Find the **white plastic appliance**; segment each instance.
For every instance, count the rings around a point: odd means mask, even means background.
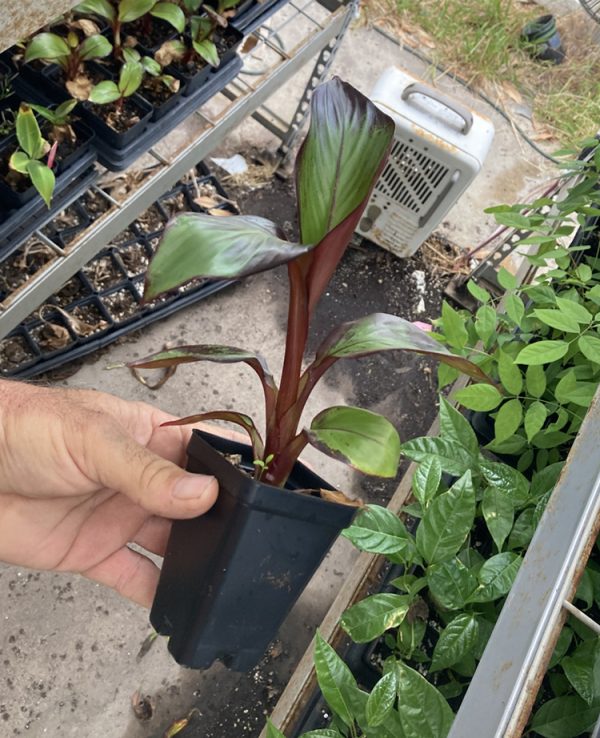
[[[494,135],[494,126],[488,119],[396,67],[389,67],[379,78],[370,97],[374,103],[395,121],[395,135],[390,157],[377,183],[357,229],[358,233],[401,257],[411,256],[433,231],[481,169]]]

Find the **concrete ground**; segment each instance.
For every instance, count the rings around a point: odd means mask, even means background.
[[[201,726],[194,732],[183,731],[180,735],[217,736],[258,735],[265,706],[275,693],[273,670],[289,674],[352,564],[354,553],[346,541],[340,541],[287,621],[270,662],[251,676],[264,703],[247,707],[237,696],[248,692],[244,677],[228,674],[219,663],[201,674],[180,669],[168,655],[165,643],[159,640],[142,660],[135,659],[143,640],[151,633],[145,611],[122,600],[111,591],[69,574],[38,573],[6,566],[0,567],[0,665],[0,736],[26,735],[32,738],[160,738],[172,720],[186,716],[195,707],[191,720]],[[165,343],[237,342],[243,324],[245,346],[259,347],[277,373],[280,365],[286,303],[282,282],[260,275],[143,331],[136,343],[118,345],[87,363],[72,377],[58,384],[109,391],[127,398],[154,403],[180,416],[213,406],[255,413],[257,389],[252,373],[242,368],[205,365],[182,368],[160,391],[152,392],[138,383],[125,371],[106,371],[106,365],[159,350]],[[443,223],[441,231],[463,248],[471,248],[494,227],[482,209],[494,203],[519,201],[554,172],[553,167],[523,142],[501,116],[452,80],[435,73],[435,84],[492,119],[497,130],[493,146],[481,174]],[[359,26],[349,30],[332,70],[367,94],[384,68],[396,64],[428,80],[433,77],[421,62],[375,31]],[[319,385],[311,409],[353,401],[353,375],[350,367],[345,382]],[[262,148],[273,140],[252,122],[231,134],[224,150],[245,153],[249,144]],[[353,487],[353,477],[345,468],[316,454],[308,456],[324,476],[345,487]],[[269,106],[285,115],[292,110],[306,72],[272,99]],[[135,691],[151,696],[155,717],[145,723],[133,715],[131,699]],[[221,712],[224,721],[228,712],[237,716],[219,733],[215,713]],[[210,730],[201,727],[202,716],[212,719]],[[243,719],[254,710],[252,723]]]

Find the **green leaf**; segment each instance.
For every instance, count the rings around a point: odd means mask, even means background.
[[[578,343],[579,350],[586,358],[596,363],[600,363],[600,337],[589,334],[579,336]]]
[[[294,259],[310,250],[312,246],[291,243],[283,239],[281,231],[271,222],[262,218],[250,216],[233,216],[221,218],[199,213],[187,213],[175,217],[166,228],[162,239],[148,267],[144,296],[145,300],[150,300],[195,278],[238,278],[269,269]]]
[[[520,399],[514,398],[502,404],[495,418],[495,441],[500,442],[512,437],[520,426],[523,419],[523,409]]]
[[[490,411],[496,408],[502,400],[503,396],[496,387],[488,384],[472,384],[454,393],[454,398],[461,404],[471,410],[486,411]]]
[[[473,574],[457,557],[437,564],[430,565],[427,569],[427,581],[431,594],[442,607],[451,610],[462,609],[470,596],[477,589],[478,583]]]
[[[35,36],[28,45],[24,57],[25,62],[30,62],[38,59],[53,60],[70,56],[71,50],[65,40],[61,37],[53,33],[44,32]]]
[[[468,334],[465,325],[464,317],[461,315],[445,301],[442,304],[442,323],[444,336],[449,344],[456,349],[461,350],[466,347],[468,340]]]
[[[472,653],[477,643],[478,637],[478,623],[474,613],[464,613],[452,619],[440,634],[433,653],[430,671],[438,671],[453,665]]]
[[[521,549],[525,548],[529,545],[535,529],[534,520],[534,516],[535,512],[534,508],[526,508],[517,518],[513,528],[509,536],[508,543],[508,547],[512,549],[516,548]]]
[[[194,39],[192,42],[193,48],[198,55],[211,66],[217,68],[220,64],[220,60],[217,47],[213,41],[209,39],[204,39],[200,41]]]
[[[483,305],[477,310],[475,324],[475,329],[480,339],[486,344],[495,333],[497,321],[497,315],[495,310],[491,306]]]
[[[425,509],[436,494],[441,480],[442,472],[442,467],[438,457],[433,456],[423,460],[414,473],[412,480],[412,489],[415,497]]]
[[[467,359],[450,353],[446,348],[427,333],[411,323],[397,316],[381,313],[375,313],[363,318],[340,325],[329,334],[318,348],[313,365],[309,369],[313,369],[329,359],[354,358],[366,356],[380,351],[401,350],[427,355],[458,369],[469,376],[485,381],[490,379],[481,369]]]
[[[15,151],[11,156],[9,160],[9,167],[14,170],[22,174],[28,175],[28,165],[32,160],[28,155],[21,151]]]
[[[116,18],[116,12],[109,0],[85,0],[74,7],[74,10],[80,14],[94,14],[111,21]]]
[[[560,664],[568,680],[580,696],[589,704],[600,697],[600,644],[597,639],[593,644],[586,642],[579,645],[577,649],[568,656],[562,657]]]
[[[377,682],[368,698],[366,706],[366,718],[368,726],[375,727],[382,724],[393,707],[396,698],[397,684],[397,677],[395,671],[390,671]]]
[[[545,738],[575,738],[583,733],[587,733],[592,730],[598,718],[598,704],[590,706],[578,696],[565,696],[552,699],[543,704],[534,715],[529,725],[530,729],[534,731]]]
[[[448,491],[435,498],[426,510],[420,524],[417,529],[416,538],[417,549],[429,564],[434,564],[454,556],[464,542],[473,524],[475,513],[475,495],[470,471],[467,471]]]
[[[131,22],[139,18],[147,13],[152,9],[156,2],[156,0],[120,0],[118,7],[118,19],[123,23]]]
[[[50,208],[52,198],[55,186],[55,176],[52,170],[47,166],[41,162],[36,160],[31,160],[27,166],[28,173],[35,188],[41,196],[48,208]]]
[[[514,506],[512,501],[508,495],[501,490],[494,487],[488,487],[484,492],[482,503],[482,513],[489,531],[499,551],[501,551],[504,542],[512,530],[514,518]]]
[[[400,553],[406,549],[412,541],[412,537],[408,532],[404,524],[396,515],[386,508],[376,505],[367,505],[361,508],[353,520],[351,526],[342,531],[342,535],[348,539],[358,548],[363,551],[387,555]]]
[[[97,34],[85,39],[82,43],[79,50],[80,56],[83,61],[88,60],[107,57],[112,51],[112,45],[108,39],[101,35]]]
[[[304,430],[309,442],[323,452],[365,473],[383,477],[394,477],[397,472],[400,456],[400,439],[394,426],[384,417],[376,413],[360,408],[345,406],[335,406],[323,410],[313,419],[309,430]]]
[[[356,682],[349,668],[317,631],[315,638],[314,661],[318,684],[324,697],[330,707],[344,723],[349,726],[354,723],[351,694],[357,687]]]
[[[561,630],[550,661],[548,665],[548,669],[551,669],[559,663],[562,658],[568,651],[573,639],[573,632],[566,624]]]
[[[583,306],[570,299],[558,297],[556,299],[556,303],[559,309],[566,315],[572,318],[579,323],[584,324],[588,324],[592,321],[593,315]]]
[[[502,267],[498,271],[497,278],[500,285],[506,290],[512,290],[516,289],[517,285],[516,277],[512,273],[508,272],[506,268]]]
[[[183,33],[185,29],[185,16],[181,8],[179,8],[174,2],[158,2],[150,11],[152,16],[157,17],[165,21],[175,28],[179,33]]]
[[[523,387],[523,376],[520,369],[515,363],[512,357],[503,350],[498,350],[498,369],[500,381],[506,390],[513,395],[519,395]]]
[[[88,98],[89,102],[100,105],[108,104],[117,100],[120,98],[120,92],[118,87],[113,81],[105,80],[94,86],[90,92]]]
[[[477,463],[477,458],[467,449],[458,443],[446,440],[440,437],[421,437],[402,444],[401,449],[402,453],[412,460],[420,463],[433,456],[438,458],[443,471],[456,476],[460,476]]]
[[[571,333],[579,333],[579,323],[571,316],[564,313],[559,309],[535,309],[532,314],[546,325],[564,332]]]
[[[528,441],[531,442],[532,438],[541,430],[545,422],[547,415],[547,410],[546,405],[538,401],[534,401],[528,408],[525,414],[524,421],[524,427]]]
[[[398,679],[398,688],[400,723],[404,734],[401,738],[446,738],[453,721],[454,715],[448,704],[437,689],[420,674],[398,660],[394,666]]]
[[[344,738],[344,736],[339,732],[337,730],[325,728],[326,729],[319,729],[302,734],[299,738]]]
[[[504,552],[491,557],[485,561],[478,574],[480,586],[469,598],[469,602],[491,602],[507,594],[510,590],[522,561],[522,557],[512,552]]]
[[[525,308],[522,300],[517,294],[507,294],[505,301],[505,309],[507,314],[516,325],[520,326],[525,314]]]
[[[454,407],[443,397],[440,397],[439,417],[440,423],[440,436],[452,441],[460,444],[474,455],[478,455],[479,444],[475,433],[468,420]]]
[[[33,111],[29,106],[23,103],[20,107],[17,115],[16,124],[16,134],[19,145],[31,159],[38,159],[43,156],[46,143],[41,134],[41,132]]]
[[[515,363],[533,365],[541,365],[551,363],[563,357],[567,353],[569,346],[567,342],[560,340],[541,340],[524,347],[517,356]]]
[[[134,94],[139,87],[142,81],[144,73],[143,65],[136,61],[123,63],[119,77],[118,88],[122,97],[128,97]]]
[[[483,288],[471,279],[466,284],[467,289],[472,296],[477,300],[482,303],[488,303],[491,298],[489,293]]]
[[[266,738],[286,738],[284,734],[272,723],[270,719],[267,719],[266,732]]]
[[[546,378],[544,370],[540,365],[531,365],[527,367],[526,374],[526,384],[527,392],[534,397],[539,398],[544,394],[546,387]]]
[[[404,620],[411,604],[412,598],[408,595],[400,595],[388,593],[370,595],[349,608],[343,615],[340,621],[343,628],[356,643],[366,643],[380,636],[388,629],[396,627]]]

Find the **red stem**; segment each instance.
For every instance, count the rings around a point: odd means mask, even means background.
[[[261,478],[265,483],[280,487],[284,486],[300,454],[308,443],[308,439],[303,431],[292,439],[286,447],[273,460]]]

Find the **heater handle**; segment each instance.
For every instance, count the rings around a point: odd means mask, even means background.
[[[443,105],[458,115],[465,122],[460,132],[465,135],[471,130],[473,123],[473,115],[469,109],[459,103],[437,91],[419,83],[411,83],[403,91],[401,97],[405,102],[413,94],[421,94]]]

